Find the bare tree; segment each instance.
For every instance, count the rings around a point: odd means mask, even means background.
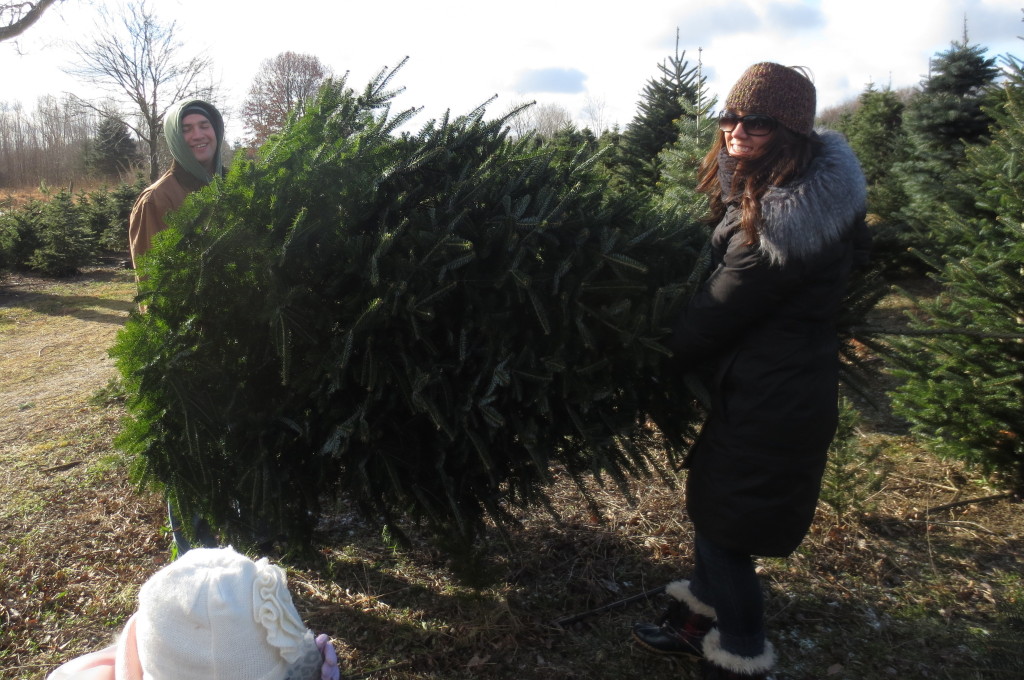
[[[572,117],[566,108],[558,104],[552,103],[546,103],[538,105],[534,114],[533,126],[539,136],[550,140],[559,132],[572,123]]]
[[[314,96],[325,79],[331,76],[330,70],[314,56],[287,51],[264,61],[254,79],[242,108],[242,119],[251,135],[249,142],[255,146],[262,144],[272,134],[282,129],[291,111],[302,112],[307,102]]]
[[[41,182],[52,185],[67,185],[82,174],[84,152],[91,138],[96,135],[97,123],[96,116],[83,113],[69,95],[61,98],[46,96],[38,99],[35,110],[26,110],[20,102],[0,102],[0,186],[17,188],[21,187],[38,186]]]
[[[600,136],[605,130],[607,123],[607,108],[605,100],[588,95],[586,98],[582,112],[587,125],[596,136]]]
[[[38,1],[4,2],[0,3],[0,42],[14,38],[20,35],[37,21],[50,6],[62,0],[36,0]]]
[[[127,106],[128,112],[120,115],[148,150],[151,181],[155,181],[160,175],[159,141],[165,114],[171,105],[187,97],[212,98],[213,86],[199,86],[200,77],[209,71],[211,59],[203,53],[188,57],[178,36],[176,22],[162,24],[151,10],[146,1],[142,0],[114,13],[103,8],[92,42],[75,43],[75,50],[81,60],[81,65],[67,69],[68,73],[84,80],[108,92],[119,105]],[[96,105],[80,98],[82,106],[99,111]]]
[[[513,137],[521,137],[531,133],[547,139],[552,138],[565,127],[573,122],[571,115],[565,107],[555,103],[515,102],[506,111],[504,115],[511,115],[509,122],[510,131]]]

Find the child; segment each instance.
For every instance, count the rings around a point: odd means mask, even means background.
[[[336,653],[327,635],[313,636],[300,619],[287,588],[285,572],[264,558],[255,562],[229,547],[193,549],[152,576],[140,589],[138,609],[128,622],[114,645],[67,662],[48,676],[48,680],[214,680],[229,678],[251,680],[341,680]]]

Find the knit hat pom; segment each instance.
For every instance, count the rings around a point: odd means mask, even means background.
[[[812,81],[797,69],[770,62],[762,62],[750,66],[743,74],[730,91],[725,102],[726,109],[751,114],[765,114],[773,117],[790,130],[806,136],[812,133],[816,106],[816,90]]]

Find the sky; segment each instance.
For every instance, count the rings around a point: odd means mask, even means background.
[[[408,59],[391,83],[405,90],[394,100],[393,109],[423,108],[411,122],[414,129],[445,114],[463,115],[487,103],[488,117],[500,115],[515,105],[533,101],[563,107],[582,127],[625,127],[634,116],[645,85],[660,75],[658,65],[679,49],[692,67],[700,63],[711,93],[721,101],[746,67],[761,60],[809,67],[818,89],[818,111],[856,99],[869,83],[895,89],[917,85],[927,76],[929,59],[963,38],[965,21],[969,43],[988,48],[988,56],[1024,56],[1024,0],[615,0],[604,3],[563,0],[523,0],[491,3],[478,0],[389,0],[385,2],[300,0],[158,0],[151,5],[162,24],[174,23],[185,55],[205,53],[214,64],[210,79],[220,87],[216,103],[226,114],[229,141],[244,136],[238,110],[261,64],[286,50],[311,55],[338,74],[348,73],[348,85],[360,90],[381,71]],[[123,0],[65,0],[15,41],[0,42],[0,102],[20,102],[31,111],[38,97],[69,92],[90,98],[90,87],[62,71],[76,63],[71,44],[89,41],[97,28],[97,6],[119,7]]]

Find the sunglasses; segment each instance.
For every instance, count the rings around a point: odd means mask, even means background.
[[[732,132],[739,124],[743,124],[745,132],[751,136],[765,136],[770,134],[778,127],[778,121],[773,117],[763,114],[752,114],[741,116],[726,112],[721,114],[719,118],[719,129],[725,132]]]

